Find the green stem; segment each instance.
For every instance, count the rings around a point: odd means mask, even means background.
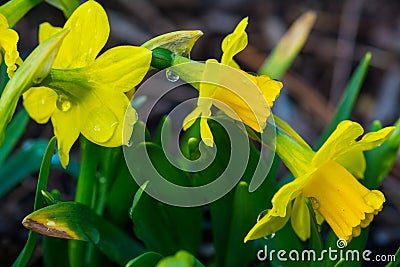
[[[4,4],[5,5],[0,6],[0,13],[4,15],[7,18],[8,22],[10,28],[14,26],[27,12],[40,3],[44,1],[42,0],[11,0]]]
[[[97,179],[96,176],[99,159],[98,147],[94,144],[87,140],[87,139],[82,136],[80,146],[81,144],[81,158],[82,156],[80,173],[78,179],[77,189],[76,190],[75,201],[86,205],[87,206],[92,208],[93,204],[93,199],[95,195],[95,191],[97,183]],[[85,261],[86,252],[87,244],[81,241],[70,241],[69,246],[69,258],[71,266],[82,267],[86,266]]]

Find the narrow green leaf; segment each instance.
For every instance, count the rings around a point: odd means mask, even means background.
[[[9,26],[12,27],[23,17],[24,17],[27,12],[37,5],[43,1],[44,0],[10,0],[0,7],[0,13],[4,15],[7,18]]]
[[[400,246],[394,256],[395,258],[393,259],[395,260],[386,265],[386,267],[396,267],[400,266]]]
[[[62,267],[69,267],[68,252],[68,240],[52,237],[46,236],[42,236],[43,256],[43,261],[44,267],[55,267],[53,266]]]
[[[310,216],[311,231],[310,244],[310,249],[317,253],[315,254],[317,255],[321,255],[321,251],[323,250],[324,246],[321,235],[318,229],[318,223],[317,223],[315,215],[314,210],[310,201],[307,197],[305,199]],[[314,261],[310,262],[310,267],[323,267],[324,265],[323,261]]]
[[[7,68],[4,62],[0,63],[0,93],[1,95],[6,85],[9,80],[9,78],[7,74]]]
[[[132,219],[134,224],[134,229],[137,237],[143,241],[148,249],[166,255],[174,253],[180,249],[184,249],[196,254],[200,246],[201,238],[202,208],[190,208],[178,207],[165,204],[154,199],[146,193],[142,193],[142,189],[140,189],[136,195],[133,208],[131,210]],[[176,169],[168,161],[164,156],[161,148],[152,143],[141,144],[146,147],[150,157],[154,160],[155,167],[163,177],[173,183],[185,186],[189,185],[186,174]],[[142,168],[137,174],[141,173],[147,177],[152,177],[145,172],[148,168]],[[138,146],[140,152],[140,146]]]
[[[281,39],[277,45],[263,64],[257,73],[268,75],[272,78],[276,79],[280,79],[290,66],[304,45],[307,39],[316,18],[316,14],[313,12],[307,12],[297,19]]]
[[[158,125],[157,131],[156,131],[154,139],[154,143],[158,144],[159,146],[168,148],[170,139],[171,137],[171,129],[172,125],[171,124],[171,120],[168,116],[164,116]]]
[[[97,175],[98,168],[101,152],[101,147],[89,141],[82,135],[80,139],[81,157],[82,157],[81,166],[75,196],[75,201],[83,204],[93,209],[95,205],[95,197],[98,190]],[[85,266],[85,257],[88,252],[87,250],[89,244],[78,241],[69,241],[69,261],[72,266],[81,267]]]
[[[13,155],[9,157],[5,163],[0,169],[0,198],[30,174],[38,171],[42,162],[42,158],[45,152],[48,142],[44,140],[29,140],[24,142],[20,149],[16,151]]]
[[[4,142],[0,147],[0,167],[4,162],[4,161],[19,140],[23,133],[29,120],[29,117],[25,109],[21,109],[12,121],[6,131],[6,138]]]
[[[189,253],[185,251],[181,250],[182,251],[178,251],[175,255],[167,257],[161,260],[160,261],[156,266],[157,267],[204,267],[204,265],[199,262],[194,256]]]
[[[253,260],[256,255],[253,250],[252,242],[244,243],[244,238],[256,221],[259,212],[255,209],[254,204],[251,198],[255,195],[249,192],[249,188],[247,182],[241,181],[236,187],[233,203],[232,220],[230,224],[230,236],[226,243],[227,249],[224,266],[238,266],[236,267],[248,266],[251,261]],[[239,257],[236,255],[242,255]]]
[[[396,128],[388,140],[384,143],[378,147],[372,150],[365,152],[365,156],[367,163],[364,179],[363,178],[362,183],[371,189],[375,189],[379,187],[383,180],[391,170],[396,160],[398,153],[400,145],[400,120],[399,118],[395,125]],[[373,130],[379,130],[378,128]]]
[[[361,61],[354,72],[350,80],[342,97],[339,105],[333,119],[329,125],[321,136],[316,148],[320,148],[327,139],[337,126],[342,120],[349,119],[350,116],[358,95],[366,75],[371,58],[371,54],[367,53]]]
[[[86,206],[76,202],[61,202],[54,205],[43,208],[30,214],[23,220],[23,224],[26,228],[44,235],[75,240],[89,241],[110,259],[122,265],[126,264],[129,260],[140,255],[141,253],[145,252],[142,246],[128,236],[125,233],[103,218],[99,216]]]
[[[355,261],[350,258],[346,261],[343,261],[340,266],[347,267],[362,267],[362,254],[365,249],[368,237],[369,231],[369,227],[365,228],[362,228],[360,236],[352,239],[350,243],[349,243],[343,248],[339,248],[338,245],[339,240],[331,229],[328,234],[327,239],[325,246],[326,249],[341,249],[344,255],[348,254],[348,251],[353,251],[357,250],[360,257],[360,261]],[[335,266],[336,262],[329,261],[328,257],[325,261],[325,266],[329,267],[331,266]]]
[[[79,1],[77,0],[45,0],[47,3],[61,10],[66,18],[69,18],[73,12],[79,5]]]
[[[134,259],[130,260],[126,265],[126,267],[151,267],[156,266],[158,262],[162,259],[162,255],[158,253],[150,251],[150,252],[143,253],[143,254],[139,256]]]
[[[41,165],[40,170],[36,191],[34,205],[34,211],[35,211],[43,207],[45,203],[42,196],[42,191],[46,190],[51,163],[51,159],[55,152],[56,139],[54,136],[49,142]],[[28,239],[23,249],[13,265],[13,267],[26,266],[30,258],[35,246],[37,239],[37,233],[29,231]]]
[[[334,267],[343,267],[344,265],[345,260],[344,259],[340,259],[335,265]]]
[[[39,84],[49,74],[52,64],[56,57],[63,40],[68,33],[70,29],[64,29],[51,37],[37,47],[35,49],[18,69],[14,74],[7,84],[1,96],[0,101],[0,144],[3,142],[6,128],[14,113],[19,99],[22,94],[31,87]]]

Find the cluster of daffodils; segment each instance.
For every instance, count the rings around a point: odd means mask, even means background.
[[[80,134],[95,144],[107,147],[117,147],[127,144],[137,117],[126,93],[134,90],[157,60],[149,46],[120,46],[112,48],[99,55],[108,40],[110,29],[106,12],[97,2],[91,0],[80,5],[69,18],[63,28],[54,27],[47,23],[41,24],[39,32],[39,42],[44,43],[63,29],[67,32],[45,77],[30,83],[23,91],[23,104],[32,119],[42,124],[51,120],[58,143],[58,154],[63,167],[68,166],[70,150]],[[245,241],[267,236],[278,231],[291,219],[291,225],[301,240],[307,240],[310,236],[310,213],[305,200],[310,199],[318,223],[327,222],[338,237],[348,241],[359,235],[362,228],[367,227],[382,208],[385,198],[381,191],[365,188],[357,179],[362,178],[366,165],[363,152],[378,146],[390,137],[395,127],[388,127],[376,132],[369,133],[359,140],[364,131],[358,123],[344,120],[316,153],[303,141],[302,161],[297,159],[298,152],[294,152],[278,138],[277,143],[277,153],[294,175],[294,180],[281,187],[272,199],[272,208],[260,218],[246,236]],[[203,142],[208,146],[213,146],[213,135],[207,121],[212,116],[211,107],[215,106],[231,118],[242,122],[257,133],[262,133],[271,114],[271,109],[282,88],[283,84],[265,75],[255,76],[242,70],[233,58],[248,45],[248,38],[245,30],[248,22],[246,18],[241,21],[233,32],[225,37],[221,45],[223,54],[221,60],[210,59],[201,65],[198,102],[196,108],[183,120],[183,130],[189,129],[200,116],[200,132]],[[10,78],[22,62],[17,51],[18,34],[9,27],[6,18],[0,13],[0,48]]]

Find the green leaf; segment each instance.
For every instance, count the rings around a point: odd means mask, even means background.
[[[49,142],[41,165],[40,170],[36,191],[34,205],[34,211],[35,211],[43,207],[45,203],[41,191],[46,190],[51,163],[51,159],[55,151],[56,139],[54,136]],[[13,267],[26,266],[30,258],[35,246],[37,239],[37,234],[30,231],[28,237],[28,239],[23,249],[13,265]]]
[[[167,257],[161,260],[156,266],[157,267],[204,267],[204,265],[199,262],[194,256],[189,253],[185,251],[181,250],[182,251],[178,251],[175,255]]]
[[[228,240],[226,240],[226,256],[224,266],[238,266],[236,267],[247,266],[253,260],[256,254],[253,250],[253,246],[252,242],[244,243],[244,238],[256,221],[259,212],[256,208],[254,200],[255,193],[250,193],[248,184],[242,180],[236,187],[233,202],[232,216],[230,226],[230,234]],[[242,255],[239,257],[236,255]]]
[[[54,205],[43,208],[30,214],[23,220],[23,224],[26,228],[44,235],[62,238],[86,241],[89,241],[110,259],[122,265],[126,264],[129,260],[140,255],[141,253],[145,252],[142,246],[128,236],[125,233],[103,218],[99,216],[86,206],[76,202],[61,202]]]
[[[349,251],[353,251],[357,250],[361,259],[362,254],[365,249],[369,231],[369,227],[366,228],[362,228],[360,236],[352,239],[350,243],[348,243],[346,247],[342,249],[343,255],[352,255],[346,252]],[[339,241],[337,237],[331,229],[328,234],[327,240],[325,245],[326,250],[330,248],[339,250],[337,245]],[[358,267],[362,266],[362,259],[359,261],[353,261],[350,257],[347,261],[342,261],[340,266],[347,267]],[[329,261],[329,257],[326,261],[325,266],[329,267],[330,266],[335,266],[336,263]]]
[[[164,116],[158,125],[157,131],[156,131],[154,139],[154,143],[158,144],[159,146],[168,148],[170,139],[171,137],[171,129],[172,125],[171,124],[171,120],[168,116]]]
[[[61,10],[66,18],[69,18],[73,12],[79,5],[79,1],[77,0],[45,0],[47,3]]]
[[[1,147],[0,145],[0,167],[4,162],[4,161],[19,140],[23,133],[29,120],[29,117],[25,109],[20,110],[18,113],[12,121],[6,131],[6,137],[5,141]]]
[[[344,259],[340,259],[335,265],[334,267],[343,267],[344,265],[345,260]]]
[[[35,49],[18,69],[14,74],[7,84],[1,96],[0,101],[0,145],[4,140],[4,135],[6,127],[12,118],[16,108],[19,99],[22,94],[31,87],[39,84],[49,74],[52,64],[56,57],[63,40],[70,30],[64,29],[51,37],[37,47]]]
[[[10,0],[0,7],[0,13],[4,15],[7,19],[8,21],[9,27],[13,27],[22,17],[24,17],[27,12],[40,3],[44,1],[42,0]]]
[[[322,145],[336,128],[339,123],[343,120],[349,119],[350,116],[358,95],[366,75],[371,58],[371,54],[367,53],[357,67],[352,76],[341,99],[340,103],[333,119],[329,125],[321,136],[316,148],[322,147]]]
[[[24,142],[20,149],[16,151],[13,155],[9,157],[5,163],[0,169],[0,198],[29,175],[39,170],[42,160],[42,158],[45,152],[48,142],[44,140],[29,140]]]
[[[372,189],[377,189],[385,178],[392,168],[396,160],[398,153],[400,145],[400,120],[399,118],[395,125],[396,128],[388,140],[384,143],[378,147],[372,150],[365,152],[365,156],[367,165],[364,178],[361,182],[369,188]],[[374,131],[380,130],[375,128]]]
[[[316,14],[313,12],[307,12],[297,19],[290,28],[281,39],[277,45],[263,64],[257,73],[268,75],[272,78],[276,79],[280,79],[290,66],[304,45],[307,39],[316,18]]]
[[[7,68],[4,62],[1,62],[0,65],[0,94],[2,93],[6,85],[9,80],[9,78],[7,74]]]
[[[308,198],[305,198],[306,203],[311,219],[310,217],[311,230],[310,245],[310,249],[316,252],[317,257],[316,257],[318,260],[318,255],[321,255],[321,251],[323,250],[324,246],[321,235],[318,229],[319,228],[314,211],[314,210],[310,201]],[[323,261],[312,261],[310,264],[311,267],[323,267],[324,265]]]
[[[395,260],[386,265],[386,267],[395,267],[400,266],[400,246],[395,254]]]
[[[43,253],[43,261],[44,267],[55,267],[53,266],[62,267],[69,267],[68,252],[68,240],[52,237],[44,236],[42,237]]]
[[[180,249],[184,249],[197,254],[201,240],[202,208],[187,208],[168,205],[151,198],[148,194],[142,192],[140,188],[135,198],[134,204],[131,210],[132,218],[136,235],[144,242],[147,248],[156,252],[166,255],[173,253]],[[147,152],[158,173],[163,177],[173,183],[185,186],[191,185],[186,174],[170,164],[166,158],[161,148],[153,143],[143,143],[136,146],[136,153],[142,155]],[[139,176],[147,177],[151,177],[147,167],[138,164],[137,169],[134,173]]]
[[[142,254],[134,259],[130,260],[126,265],[126,267],[151,267],[156,266],[158,262],[162,259],[162,255],[158,253],[149,251],[151,252],[148,252]]]

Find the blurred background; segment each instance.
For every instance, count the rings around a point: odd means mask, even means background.
[[[294,20],[306,11],[313,10],[317,15],[316,23],[304,48],[289,71],[283,78],[284,90],[272,111],[283,118],[310,143],[314,144],[324,128],[332,117],[351,74],[358,62],[368,51],[372,53],[370,68],[351,117],[368,129],[373,120],[380,120],[384,126],[392,124],[396,121],[400,113],[400,2],[396,0],[373,1],[369,0],[330,1],[312,0],[305,1],[285,0],[151,0],[120,0],[99,1],[105,8],[109,17],[111,28],[111,35],[106,48],[124,44],[139,45],[153,37],[167,32],[184,29],[201,29],[205,34],[196,44],[191,55],[193,59],[202,61],[211,58],[220,58],[221,54],[220,44],[224,36],[231,32],[239,21],[244,17],[249,17],[249,46],[237,56],[237,60],[244,70],[256,72],[268,54]],[[22,227],[21,222],[24,216],[31,212],[36,184],[36,174],[25,180],[0,200],[0,266],[9,266],[15,259],[26,241],[27,231]],[[383,182],[382,189],[386,196],[387,201],[381,214],[374,220],[368,245],[376,253],[394,254],[400,243],[400,160],[397,161],[390,174]],[[19,49],[23,58],[31,52],[37,44],[38,24],[48,21],[57,26],[62,26],[65,21],[61,12],[43,2],[32,10],[14,27],[20,35]],[[60,171],[52,171],[49,183],[49,189],[58,188],[64,200],[73,200],[75,180]],[[52,126],[48,124],[44,126],[31,121],[23,139],[36,138],[50,138],[52,134]],[[40,266],[40,244],[32,257],[31,265]],[[167,100],[173,103],[177,103],[184,98],[181,93],[168,95]],[[75,158],[80,158],[75,148]],[[194,94],[191,90],[188,95]]]

